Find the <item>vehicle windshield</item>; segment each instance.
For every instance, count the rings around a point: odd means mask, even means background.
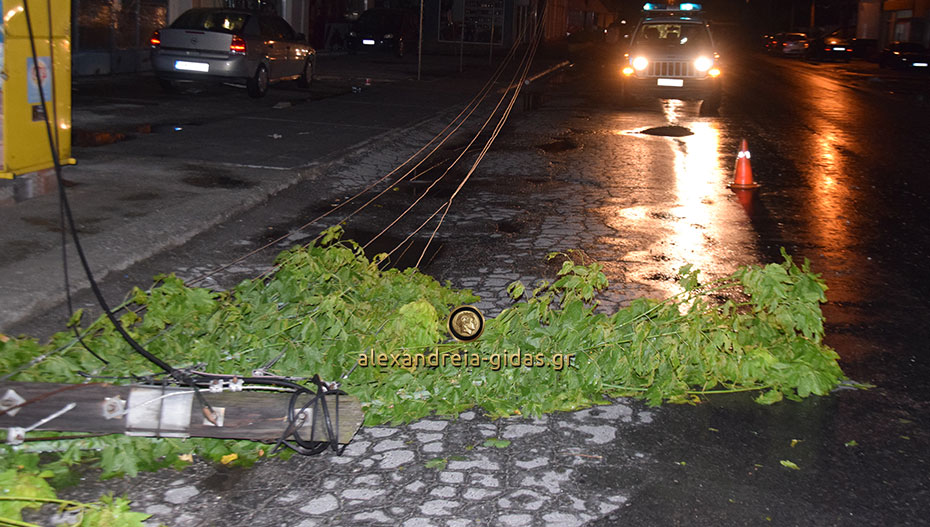
[[[685,48],[708,47],[710,43],[707,33],[703,25],[691,23],[673,23],[649,23],[642,26],[634,41],[637,44],[658,47],[676,47]]]
[[[201,30],[230,33],[241,33],[249,18],[248,14],[232,12],[201,10],[192,10],[184,13],[170,26],[172,29]]]
[[[784,40],[787,41],[801,41],[806,40],[806,35],[802,34],[786,34]]]

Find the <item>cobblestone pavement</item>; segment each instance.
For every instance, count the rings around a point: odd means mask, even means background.
[[[727,150],[736,139],[726,137],[720,119],[698,117],[695,103],[656,103],[619,114],[593,90],[578,90],[583,80],[568,78],[538,111],[516,114],[484,163],[457,199],[434,243],[439,250],[423,270],[458,288],[471,288],[484,299],[477,306],[492,317],[509,304],[505,286],[516,279],[528,284],[553,277],[556,269],[544,260],[548,252],[578,250],[578,258],[601,263],[612,284],[600,299],[607,311],[641,295],[664,296],[675,291],[674,277],[679,266],[692,261],[714,277],[753,260],[755,240],[743,223],[740,205],[724,186],[732,158]],[[636,492],[634,485],[600,484],[602,471],[646,471],[655,462],[648,454],[624,446],[632,430],[653,426],[658,414],[637,401],[620,400],[601,407],[534,418],[488,419],[473,410],[452,419],[426,419],[403,426],[362,428],[341,457],[328,452],[314,457],[267,461],[245,470],[198,464],[182,472],[163,471],[125,480],[91,483],[61,493],[66,498],[95,499],[103,489],[128,494],[135,508],[152,514],[151,525],[193,526],[230,525],[309,527],[355,525],[456,526],[582,525],[618,512]],[[409,137],[344,165],[321,182],[320,196],[347,196],[387,171],[415,147],[419,137]],[[383,225],[439,175],[430,173],[396,189],[347,225],[347,236],[363,241],[374,233],[365,225]],[[452,193],[465,169],[453,171],[415,211],[432,211]],[[212,279],[218,287],[267,270],[268,261],[247,261]],[[679,125],[694,135],[665,138],[641,132],[651,127]],[[410,233],[429,213],[415,212],[397,225],[396,232]],[[277,249],[307,240],[308,233],[293,230]],[[182,277],[197,276],[207,266],[175,268]],[[376,249],[385,250],[404,237],[393,233]],[[504,449],[485,442],[489,437],[511,441]],[[432,223],[417,238],[421,248],[433,227]],[[259,239],[243,239],[243,251],[259,244]],[[459,142],[446,148],[448,153],[465,145]],[[605,466],[605,450],[613,452]]]

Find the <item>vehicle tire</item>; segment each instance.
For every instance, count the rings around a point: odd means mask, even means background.
[[[308,59],[305,64],[303,72],[301,76],[297,81],[298,87],[305,89],[310,88],[312,82],[314,67],[313,61]]]
[[[403,38],[400,38],[397,43],[395,53],[398,58],[402,58],[404,55],[406,50],[405,49],[405,42]]]
[[[162,90],[167,93],[176,93],[177,89],[176,85],[171,80],[163,78],[157,78],[158,83]]]
[[[255,74],[247,82],[247,87],[248,95],[253,98],[262,98],[267,92],[269,81],[267,69],[263,64],[260,64],[256,70]]]

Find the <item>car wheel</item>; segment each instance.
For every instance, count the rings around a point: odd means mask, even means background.
[[[310,87],[312,82],[313,74],[313,68],[314,66],[312,60],[306,60],[303,72],[301,76],[298,80],[298,86],[305,89]]]
[[[269,83],[267,68],[262,64],[260,64],[252,78],[247,81],[247,90],[250,97],[255,98],[263,97],[267,91]]]
[[[701,106],[699,110],[699,114],[705,116],[714,116],[718,114],[719,107],[722,99],[721,92],[718,90],[702,101]]]

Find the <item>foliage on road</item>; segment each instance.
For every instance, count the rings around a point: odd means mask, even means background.
[[[709,393],[757,391],[760,404],[826,394],[844,378],[835,352],[822,344],[825,283],[804,264],[798,267],[787,254],[783,263],[741,268],[724,279],[702,284],[697,271],[685,266],[680,273],[681,294],[663,301],[639,299],[609,315],[597,309],[597,293],[609,285],[598,264],[580,265],[565,257],[555,281],[536,284],[532,290],[517,281],[507,288],[515,303],[487,322],[483,337],[468,344],[447,339],[444,324],[452,308],[479,300],[469,290],[455,290],[415,270],[382,269],[382,255],[369,261],[356,243],[340,241],[337,229],[327,233],[326,242],[281,253],[274,276],[244,281],[228,292],[189,287],[175,276],[160,276],[151,291],[133,290],[130,303],[140,309],[122,311],[120,318],[133,337],[170,365],[217,373],[246,374],[263,367],[278,375],[343,380],[343,389],[362,400],[367,425],[408,422],[432,414],[452,416],[476,406],[492,417],[539,414],[607,403],[605,396],[636,396],[656,406],[664,401],[692,402]],[[16,381],[81,382],[90,376],[161,375],[131,350],[103,317],[84,329],[86,345],[110,362],[105,367],[66,331],[45,344],[24,337],[0,343],[0,371],[9,371],[43,354],[48,358],[17,374]],[[106,477],[186,462],[197,456],[218,461],[235,452],[236,464],[248,464],[265,455],[265,447],[256,443],[205,439],[156,441],[116,436],[96,439],[103,450],[93,455]],[[81,458],[80,451],[71,447],[63,456],[68,464]]]

